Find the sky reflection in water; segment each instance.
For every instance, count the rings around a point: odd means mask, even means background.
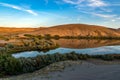
[[[80,53],[85,54],[91,54],[89,55],[94,54],[114,54],[112,53],[119,54],[120,52],[120,46],[104,46],[102,47],[92,48],[78,49],[64,48],[56,48],[58,49],[51,50],[47,52],[40,51],[42,52],[36,51],[30,51],[17,53],[12,55],[13,56],[17,58],[24,57],[36,57],[38,55],[52,54],[57,53],[58,52],[62,54],[72,52],[73,51],[80,54]]]

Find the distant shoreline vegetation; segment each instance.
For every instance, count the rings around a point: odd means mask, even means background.
[[[33,37],[29,39],[27,40],[29,41],[21,40],[21,44],[20,42],[18,45],[10,43],[8,43],[3,47],[0,48],[0,54],[11,54],[19,52],[28,51],[36,50],[41,51],[46,51],[60,47],[59,46],[59,45],[51,40],[40,39],[36,37]]]
[[[78,54],[74,52],[70,52],[70,53],[63,54],[57,53],[54,54],[40,55],[36,57],[30,58],[15,58],[12,56],[8,54],[0,54],[0,77],[10,76],[15,75],[26,73],[35,71],[40,69],[44,67],[53,63],[63,61],[70,60],[74,61],[83,60],[95,59],[99,59],[109,61],[116,60],[120,60],[120,55],[114,54],[98,55],[94,55],[82,54]]]
[[[120,37],[116,37],[110,36],[106,37],[108,36],[102,36],[96,37],[98,36],[61,36],[57,35],[51,36],[50,34],[46,34],[42,36],[43,35],[34,35],[28,34],[24,34],[25,37],[29,37],[30,38],[35,37],[39,38],[52,39],[57,39],[55,40],[62,39],[98,39],[107,40],[105,39],[112,40],[110,39],[116,40],[120,40]]]

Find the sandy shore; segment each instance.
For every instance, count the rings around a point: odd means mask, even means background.
[[[58,62],[50,65],[42,69],[32,73],[23,74],[23,75],[14,76],[7,78],[1,78],[0,80],[120,80],[120,61],[111,61],[107,62],[109,61],[95,60],[90,60],[86,61],[70,61]]]

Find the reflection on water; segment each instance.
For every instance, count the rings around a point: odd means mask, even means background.
[[[116,54],[120,54],[120,46],[102,46],[104,47],[93,48],[79,49],[64,48],[59,48],[52,50],[51,50],[47,52],[44,52],[40,51],[42,52],[36,51],[30,51],[17,53],[12,55],[13,56],[17,58],[22,57],[34,57],[38,55],[44,55],[48,54],[61,53],[62,54],[72,52],[73,51],[80,54],[82,53],[83,54],[90,54],[88,55],[97,54],[111,54],[115,53]]]
[[[91,54],[89,55],[94,54],[120,54],[120,40],[87,40],[83,39],[85,40],[81,39],[83,40],[73,39],[62,39],[58,40],[55,40],[53,41],[57,42],[60,46],[61,47],[53,50],[51,50],[47,52],[40,51],[42,52],[36,51],[30,51],[17,53],[12,55],[13,56],[17,58],[22,57],[34,57],[38,55],[44,55],[48,54],[61,53],[61,54],[68,53],[73,51],[80,54],[82,53],[83,54]]]
[[[85,39],[61,39],[57,40],[53,40],[61,46],[61,47],[66,48],[80,49],[83,48],[92,48],[104,46],[111,46],[116,45],[120,45],[120,40],[99,40],[95,39],[97,40],[93,39],[95,40]]]

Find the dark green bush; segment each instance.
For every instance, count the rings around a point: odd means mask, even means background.
[[[103,55],[101,58],[104,60],[110,61],[114,60],[114,56],[110,55]]]
[[[15,74],[13,75],[18,74],[22,71],[22,69],[19,59],[16,59],[10,55],[4,54],[0,54],[0,74],[5,75],[12,75]]]
[[[60,37],[59,35],[54,35],[53,38],[57,40],[61,38]]]

